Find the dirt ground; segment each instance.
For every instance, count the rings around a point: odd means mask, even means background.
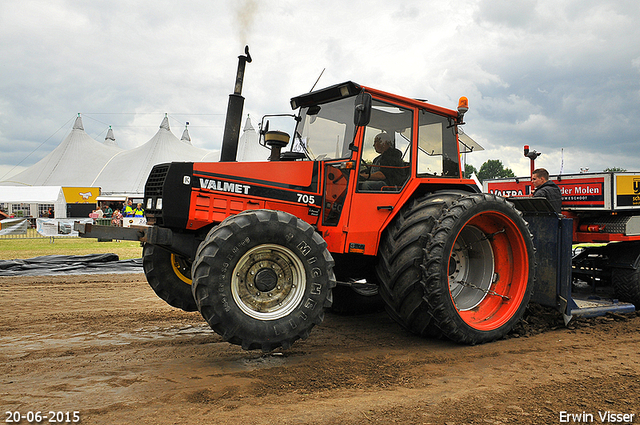
[[[633,314],[578,320],[565,327],[560,316],[539,309],[507,339],[479,346],[463,346],[440,340],[421,339],[401,329],[384,312],[357,316],[327,315],[323,325],[316,327],[307,340],[298,342],[289,350],[267,354],[248,352],[225,342],[211,331],[198,313],[186,313],[169,307],[152,292],[142,274],[92,275],[0,278],[0,403],[5,424],[16,416],[5,412],[40,412],[51,420],[50,412],[76,412],[83,424],[394,424],[546,424],[569,423],[640,423],[640,316]],[[621,414],[603,418],[606,412]]]

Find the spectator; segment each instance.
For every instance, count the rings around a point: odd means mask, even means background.
[[[124,217],[132,217],[133,215],[132,199],[128,199],[125,204],[123,208],[122,215]]]
[[[103,211],[99,208],[98,208],[95,210],[90,214],[89,215],[90,217],[95,219],[99,219],[103,218]]]
[[[547,170],[543,168],[540,168],[533,171],[531,180],[535,190],[532,196],[535,197],[542,197],[547,199],[553,207],[555,212],[560,213],[561,211],[562,197],[560,189],[553,181],[549,181],[549,174]]]
[[[136,217],[144,217],[144,211],[143,207],[141,203],[137,203],[137,205],[135,209],[133,211],[133,216]]]
[[[102,208],[104,217],[107,218],[111,218],[113,214],[113,211],[111,207],[107,204],[104,204]]]
[[[123,217],[119,209],[116,209],[113,213],[111,223],[114,226],[121,226],[122,224],[122,219]]]

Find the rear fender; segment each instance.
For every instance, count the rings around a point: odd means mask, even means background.
[[[471,193],[479,193],[477,187],[469,185],[449,184],[445,184],[439,183],[435,184],[427,183],[428,184],[422,183],[415,186],[411,185],[405,189],[406,192],[399,202],[397,206],[390,215],[381,230],[380,235],[400,212],[404,206],[411,202],[414,199],[429,194],[441,194],[445,195],[450,194],[467,195]]]

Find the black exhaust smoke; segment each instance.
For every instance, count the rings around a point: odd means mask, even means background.
[[[245,55],[238,56],[238,67],[234,89],[234,93],[229,95],[229,99],[224,131],[220,158],[220,162],[229,162],[236,161],[239,137],[243,111],[244,99],[241,95],[246,63],[250,63],[252,59],[250,55],[248,46],[245,46]]]

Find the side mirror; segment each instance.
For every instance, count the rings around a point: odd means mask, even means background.
[[[316,105],[312,106],[310,106],[307,111],[307,115],[310,116],[314,116],[318,114],[320,112],[321,108],[320,106]]]
[[[355,102],[354,119],[354,124],[357,126],[365,126],[369,123],[371,116],[372,102],[372,98],[370,94],[363,91],[357,95]]]

